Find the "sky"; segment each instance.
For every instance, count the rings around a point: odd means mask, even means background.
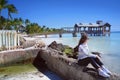
[[[97,20],[102,20],[111,24],[112,26],[112,31],[120,31],[120,0],[8,0],[9,2],[10,3],[15,5],[18,11],[18,14],[12,14],[13,17],[22,17],[24,19],[28,19],[32,22],[35,22],[42,26],[44,25],[51,28],[71,27],[73,27],[75,23],[96,23]],[[7,12],[5,9],[3,12],[2,10],[2,15],[7,16]]]

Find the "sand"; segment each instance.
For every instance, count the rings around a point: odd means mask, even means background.
[[[17,75],[7,75],[1,76],[0,80],[52,80],[48,78],[50,77],[48,77],[44,74],[38,71],[34,71],[32,72],[28,72]]]

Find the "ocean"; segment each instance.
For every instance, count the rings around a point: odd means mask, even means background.
[[[120,74],[120,61],[119,63],[120,59],[120,32],[112,32],[109,38],[109,36],[89,36],[90,40],[89,38],[88,44],[90,51],[96,52],[96,51],[101,53],[102,59],[102,60],[104,64],[111,72],[118,73]],[[61,43],[67,45],[68,45],[74,48],[78,43],[78,42],[80,38],[80,34],[77,34],[77,37],[72,37],[72,34],[63,34],[61,39],[60,37],[59,39],[59,35],[49,35],[48,38],[42,38],[43,42],[44,40],[45,42],[48,46],[51,42],[56,41],[59,43]]]

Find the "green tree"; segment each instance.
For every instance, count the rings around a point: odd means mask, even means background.
[[[0,19],[1,17],[1,13],[3,9],[7,8],[8,1],[6,0],[0,0]]]
[[[40,33],[41,31],[41,30],[40,26],[36,23],[31,23],[31,24],[26,26],[26,30],[28,34]]]
[[[0,29],[4,29],[3,28],[2,26],[6,26],[7,24],[6,23],[6,19],[2,16],[1,15],[0,22],[0,26],[1,24]]]
[[[8,4],[7,6],[8,12],[8,19],[12,19],[11,13],[17,13],[17,11],[16,7],[12,4]]]
[[[46,26],[44,25],[43,27],[42,25],[41,32],[45,32],[45,30]]]
[[[18,33],[19,28],[24,22],[22,18],[15,18],[13,21],[14,30],[15,29]]]
[[[6,25],[4,29],[5,30],[11,30],[13,25],[13,20],[6,19]]]
[[[0,27],[1,29],[3,22],[2,24],[2,19],[3,19],[1,14],[2,10],[6,8],[8,3],[8,1],[6,0],[0,0]]]
[[[30,20],[28,19],[25,20],[25,25],[28,26],[26,25],[30,25]]]
[[[0,27],[1,29],[10,29],[10,27],[11,25],[10,24],[12,21],[8,20],[11,19],[12,20],[12,16],[11,16],[11,13],[17,13],[17,10],[16,7],[13,4],[8,4],[8,0],[0,0]],[[1,17],[2,16],[1,13],[3,9],[7,9],[8,10],[8,19],[5,20],[4,21],[2,21],[4,19]],[[6,27],[7,27],[7,28]],[[9,27],[9,28],[8,28]]]

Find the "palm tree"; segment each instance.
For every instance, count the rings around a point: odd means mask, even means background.
[[[24,22],[25,21],[21,18],[17,19],[19,20],[19,26],[21,26]]]
[[[41,29],[41,32],[44,32],[46,27],[44,24]]]
[[[6,19],[6,27],[5,25],[4,29],[9,30],[11,30],[13,25],[13,20]]]
[[[12,4],[8,4],[7,6],[8,12],[8,20],[9,18],[12,19],[11,13],[17,13],[17,11],[16,7]]]
[[[0,17],[1,19],[1,14],[2,10],[6,8],[7,6],[8,1],[6,0],[0,0]]]
[[[0,29],[4,28],[1,26],[6,26],[6,19],[2,16],[1,15],[0,22]]]
[[[11,13],[17,13],[17,11],[16,7],[12,4],[8,4],[8,0],[0,0],[0,26],[1,28],[3,23],[2,22],[1,13],[3,9],[7,9],[8,11],[8,21],[6,18],[7,22],[6,20],[7,25],[5,26],[4,24],[4,27],[1,29],[5,29],[6,26],[9,26],[8,23],[9,25],[9,16],[11,20],[12,18]]]
[[[7,6],[8,1],[6,0],[0,0],[0,27],[2,27],[1,23],[2,25],[2,18],[1,14],[2,10],[6,8]]]
[[[19,19],[17,18],[16,17],[13,21],[13,25],[15,30],[18,31]]]
[[[18,32],[20,27],[23,25],[24,21],[22,18],[14,18],[13,23],[14,29]]]
[[[25,25],[28,26],[26,25],[30,25],[30,20],[28,19],[25,20]]]

